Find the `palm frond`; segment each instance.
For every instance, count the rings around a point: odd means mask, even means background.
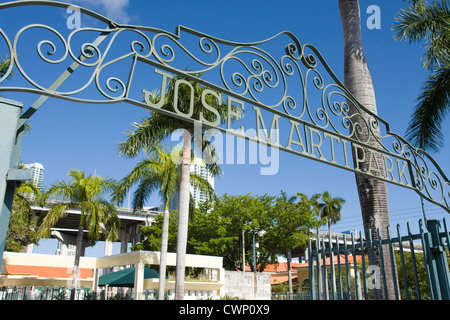
[[[60,200],[64,200],[64,202],[53,205],[47,215],[45,216],[39,229],[40,236],[50,236],[50,230],[60,219],[66,215],[68,210],[77,208],[81,210],[80,222],[80,226],[84,227],[88,227],[91,244],[98,240],[101,229],[101,225],[107,223],[110,218],[114,220],[115,208],[109,202],[103,199],[113,190],[117,183],[114,179],[94,175],[87,175],[82,171],[75,169],[71,169],[68,174],[68,181],[58,181],[45,191],[42,199],[47,200],[51,198]]]
[[[449,111],[450,101],[450,67],[442,68],[438,69],[435,73],[429,76],[426,82],[423,90],[419,97],[415,110],[411,119],[406,134],[407,138],[413,146],[426,150],[439,151],[443,146],[444,139],[441,128],[442,123]]]
[[[0,59],[0,78],[4,76],[8,71],[8,70],[10,67],[11,62],[10,58],[5,58],[7,59]],[[14,75],[14,73],[12,69],[11,71],[7,77],[6,76],[6,80],[10,80]]]
[[[38,229],[37,233],[39,237],[50,237],[51,233],[51,228],[53,228],[60,219],[66,216],[68,211],[77,207],[79,204],[71,202],[69,203],[60,203],[53,206],[44,218],[41,224]]]
[[[33,216],[33,211],[31,208],[31,202],[33,198],[39,200],[41,194],[40,189],[36,187],[33,183],[29,182],[22,184],[15,189],[13,205],[14,209],[14,212],[18,214],[21,218],[21,219],[25,221],[29,219],[32,214]]]
[[[430,4],[424,5],[420,11],[413,5],[401,11],[395,19],[393,29],[395,33],[394,38],[398,40],[409,40],[409,43],[416,43],[424,41],[427,49],[424,58],[424,67],[433,70],[437,67],[445,65],[449,65],[450,59],[450,32],[449,28],[450,18],[450,6],[447,0],[435,1]]]
[[[208,201],[211,203],[213,203],[217,201],[217,195],[214,189],[208,181],[208,180],[199,175],[195,173],[191,172],[190,175],[190,182],[193,187],[198,187],[200,191],[204,192]]]
[[[128,136],[127,141],[119,143],[118,150],[119,155],[131,158],[136,157],[140,152],[153,145],[158,141],[162,141],[174,131],[186,125],[178,119],[177,119],[155,112],[151,112],[151,116],[148,118],[140,122],[136,122],[132,124],[136,129],[133,131],[125,131]]]
[[[121,203],[127,193],[133,185],[138,185],[133,195],[133,209],[136,210],[143,207],[150,194],[159,189],[159,193],[165,204],[174,195],[179,185],[180,177],[180,169],[178,164],[172,161],[172,157],[170,152],[166,152],[162,147],[156,144],[148,145],[147,152],[148,158],[141,160],[126,177],[121,180],[113,196],[114,202]]]
[[[57,200],[67,200],[71,199],[74,195],[74,191],[67,182],[63,181],[58,181],[55,183],[48,189],[42,194],[42,197],[43,201],[47,201],[50,198]]]
[[[90,244],[94,245],[97,239],[99,239],[101,233],[104,232],[108,235],[108,240],[115,241],[117,238],[117,230],[120,222],[118,217],[116,208],[109,202],[104,200],[98,200],[94,201],[91,201],[86,204],[83,211],[90,213],[86,216],[85,223],[89,233]]]

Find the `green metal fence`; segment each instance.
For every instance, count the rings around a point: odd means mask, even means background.
[[[400,226],[396,228],[397,236],[391,236],[391,229],[387,228],[387,237],[382,240],[379,229],[377,240],[368,239],[364,239],[361,232],[357,235],[339,236],[317,239],[309,242],[308,248],[310,287],[311,300],[375,300],[380,299],[433,300],[450,300],[450,283],[448,253],[450,238],[445,218],[442,222],[435,220],[428,220],[425,224],[419,219],[419,233],[412,235],[409,223],[407,225],[407,235],[401,235]],[[390,270],[386,270],[386,265],[390,266]],[[391,276],[387,276],[387,272],[391,271]]]
[[[285,292],[272,292],[272,300],[311,300],[311,296],[309,292],[297,292],[293,293]]]
[[[68,299],[69,295],[70,295],[68,289],[60,287],[40,287],[34,288],[30,291],[30,287],[24,286],[11,286],[9,287],[4,287],[0,288],[0,300],[63,300]],[[81,297],[80,296],[80,292],[77,292],[77,298]]]
[[[3,300],[69,300],[70,296],[70,288],[62,287],[42,287],[18,286],[12,286],[8,287],[0,287],[0,301]],[[87,288],[76,289],[75,300],[133,300],[132,290],[128,290],[121,292],[117,292],[113,293],[102,290],[95,292]],[[141,293],[145,300],[152,300],[156,299],[156,295],[148,290]]]

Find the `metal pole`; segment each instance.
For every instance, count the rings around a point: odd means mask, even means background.
[[[253,232],[253,264],[254,272],[256,272],[256,257],[255,242],[255,232]]]
[[[242,264],[243,272],[245,272],[245,247],[244,232],[244,228],[242,231],[242,258],[243,256],[242,260]]]
[[[23,104],[9,99],[0,98],[0,202],[1,206],[0,211],[0,256],[2,259],[5,246],[11,211],[15,187],[19,180],[15,180],[22,170],[18,170],[18,154],[21,150],[14,150],[16,143],[17,129],[19,117]]]
[[[441,241],[440,232],[440,221],[433,219],[427,221],[427,228],[431,236],[432,246],[430,249],[431,253],[432,265],[435,266],[438,280],[436,285],[439,286],[439,291],[441,295],[442,300],[450,300],[450,278],[449,269],[447,263],[447,259],[445,251],[445,247]]]
[[[425,209],[424,204],[423,198],[424,197],[420,196],[421,204],[422,211],[424,220],[425,226],[427,226],[427,221]]]

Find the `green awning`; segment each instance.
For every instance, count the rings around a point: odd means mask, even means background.
[[[135,266],[130,268],[125,269],[115,272],[106,274],[99,277],[99,286],[103,286],[107,285],[117,287],[134,287],[135,273]],[[144,270],[144,279],[153,278],[159,278],[159,273],[152,269],[145,267]]]

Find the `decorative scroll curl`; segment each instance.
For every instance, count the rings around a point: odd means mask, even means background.
[[[20,91],[86,103],[105,103],[128,102],[151,109],[133,90],[140,66],[149,66],[193,80],[289,120],[291,124],[300,124],[313,130],[318,130],[356,148],[366,148],[370,156],[376,154],[391,166],[398,166],[399,174],[396,178],[390,176],[389,165],[384,172],[377,170],[375,175],[368,171],[352,169],[353,171],[373,176],[414,190],[425,198],[450,212],[450,182],[429,154],[414,148],[402,137],[391,132],[388,123],[368,110],[357,101],[339,80],[318,50],[310,44],[302,44],[292,33],[285,31],[265,40],[251,43],[232,42],[214,37],[180,26],[175,34],[149,27],[122,25],[81,7],[80,12],[105,24],[104,28],[99,27],[60,31],[46,24],[32,24],[22,27],[14,34],[8,36],[0,21],[0,48],[5,48],[1,55],[10,59],[11,65],[0,76],[0,91]],[[50,74],[43,71],[54,66],[62,66],[64,70],[72,72],[79,67],[83,75],[68,89],[56,80],[52,85],[47,84]],[[20,48],[29,46],[28,40],[30,33],[34,39],[39,32],[46,36],[43,40],[38,40],[34,48],[42,70],[36,75],[30,73],[30,54],[22,54]],[[0,11],[16,6],[31,5],[66,8],[70,5],[53,1],[23,1],[15,3],[0,4]],[[6,80],[15,68],[30,86],[9,86]],[[93,88],[99,94],[94,97],[88,96],[87,91]],[[199,73],[206,77],[198,78]],[[347,164],[342,168],[350,169]]]

